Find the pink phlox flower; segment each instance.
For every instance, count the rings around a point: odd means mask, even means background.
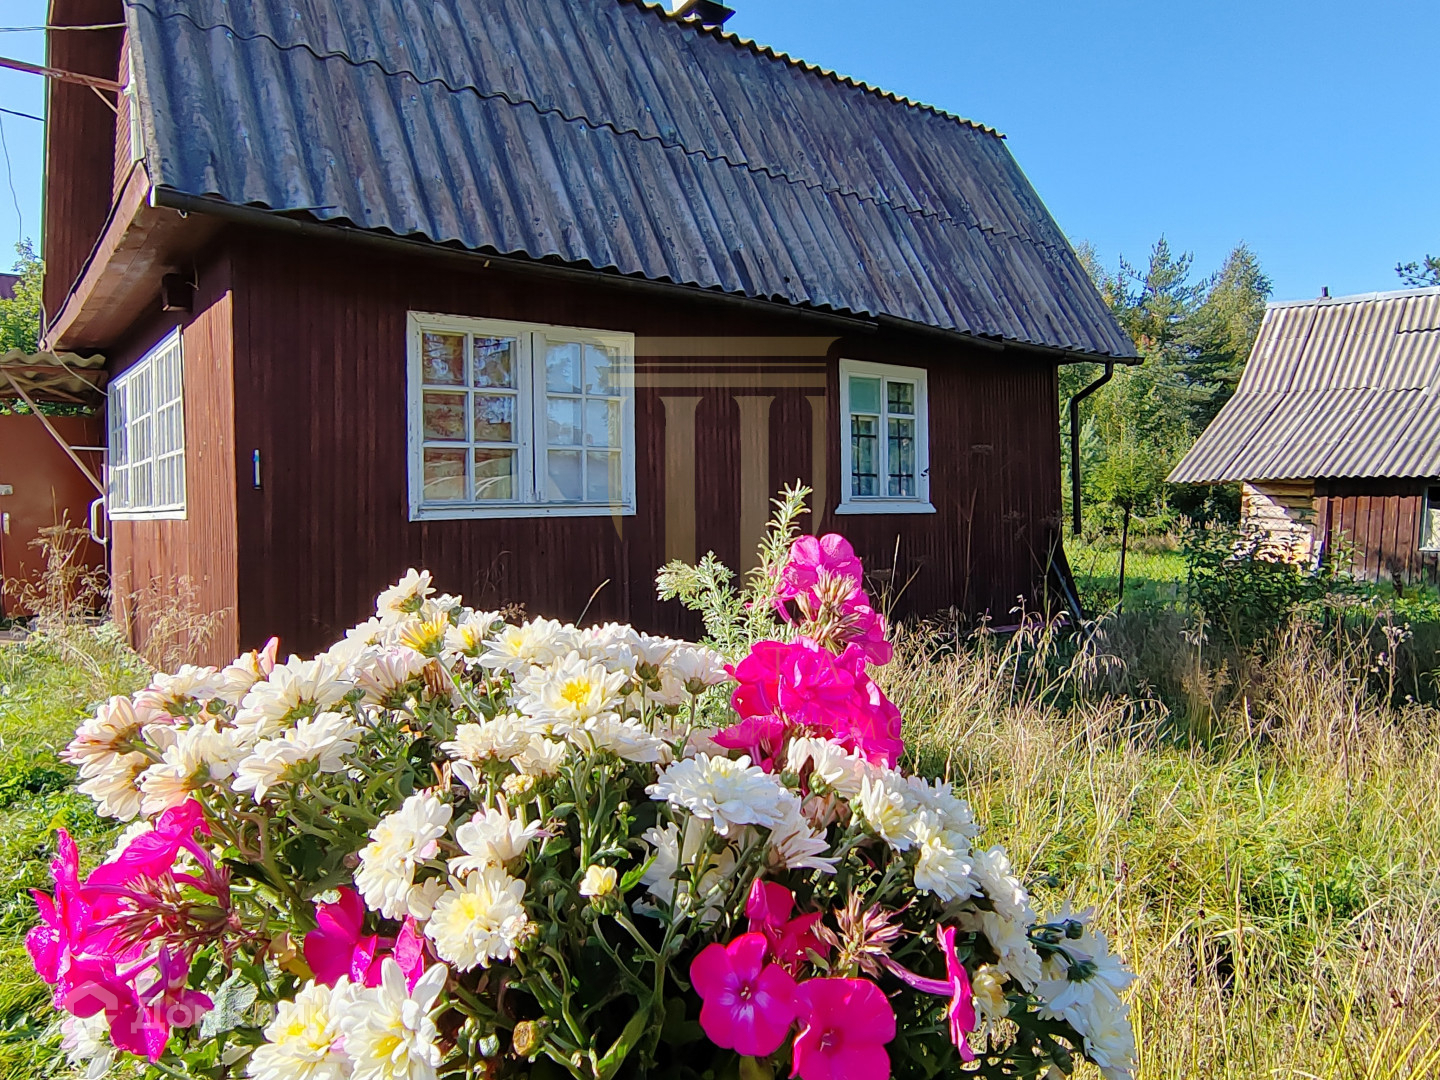
[[[952,998],[947,1010],[949,1019],[951,1038],[964,1062],[974,1061],[976,1056],[968,1043],[967,1034],[976,1028],[977,1016],[969,974],[958,958],[955,946],[956,927],[944,927],[939,934],[939,945],[946,964],[946,978],[942,980],[931,979],[917,975],[887,957],[886,967],[908,985],[924,993]]]
[[[90,922],[88,907],[80,897],[78,875],[78,848],[64,828],[57,830],[57,853],[51,863],[51,872],[55,887],[54,898],[37,890],[31,891],[41,918],[40,923],[26,934],[26,947],[40,977],[49,984],[54,986],[60,977],[65,959],[81,941]]]
[[[847,623],[850,628],[848,636],[849,644],[859,648],[869,663],[879,666],[887,665],[893,658],[893,647],[886,637],[886,624],[884,618],[864,601],[863,595],[846,606]]]
[[[761,933],[765,936],[772,958],[794,976],[812,951],[823,957],[828,955],[829,947],[818,935],[815,929],[822,919],[822,913],[811,913],[790,918],[795,903],[792,891],[777,883],[761,881],[757,878],[747,899],[746,912],[749,922],[748,931]]]
[[[821,570],[833,577],[851,579],[858,590],[863,578],[863,568],[850,543],[841,535],[831,533],[819,538],[807,535],[799,537],[792,545],[787,562],[781,571],[776,594],[783,599],[791,599],[803,592],[813,589],[819,581]]]
[[[151,1047],[145,1037],[142,1007],[132,983],[117,975],[113,962],[101,959],[81,959],[72,961],[66,974],[57,985],[55,1006],[79,1018],[86,1019],[103,1012],[109,1029],[112,1042],[119,1048],[138,1055],[148,1056]]]
[[[890,1060],[884,1046],[896,1036],[896,1020],[893,1008],[878,986],[864,979],[823,978],[810,980],[796,987],[796,999],[801,1030],[794,1042],[792,1076],[806,1080],[889,1080]]]
[[[372,987],[380,986],[382,955],[377,955],[381,944],[380,936],[362,934],[366,907],[354,888],[345,887],[340,890],[340,899],[335,903],[317,905],[316,913],[317,929],[306,934],[303,943],[304,956],[318,983],[332,987],[342,978],[348,978],[352,983]]]
[[[204,994],[186,987],[190,969],[189,960],[181,954],[174,953],[162,946],[150,966],[154,978],[148,987],[137,994],[141,1005],[139,1037],[145,1048],[143,1053],[152,1063],[162,1056],[172,1028],[186,1028],[196,1025],[213,1007],[213,1000]]]
[[[135,837],[117,858],[96,868],[85,881],[84,893],[96,920],[102,920],[120,910],[127,891],[125,887],[145,879],[158,879],[171,871],[181,850],[189,851],[202,868],[202,878],[183,875],[184,881],[218,896],[221,890],[228,890],[228,876],[217,873],[212,856],[195,839],[196,831],[208,836],[209,828],[199,803],[192,799],[179,806],[169,809],[160,815],[153,830]]]
[[[408,989],[412,992],[427,968],[429,959],[434,959],[430,954],[428,941],[422,933],[416,920],[408,915],[395,942],[393,955],[404,977]]]
[[[742,1056],[763,1057],[776,1051],[786,1039],[795,1017],[795,980],[777,964],[766,964],[767,943],[764,934],[747,932],[725,945],[713,942],[695,958],[690,969],[691,982],[703,1001],[700,1024],[711,1041],[721,1048],[734,1050]]]
[[[712,736],[714,742],[722,747],[744,751],[767,773],[773,772],[778,757],[785,744],[786,724],[784,720],[772,715],[747,717],[739,723],[723,729]]]

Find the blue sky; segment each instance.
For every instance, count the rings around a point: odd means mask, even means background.
[[[1394,264],[1440,250],[1440,97],[1434,86],[1434,50],[1440,39],[1440,4],[1432,0],[1374,0],[1364,5],[1336,0],[953,0],[730,0],[738,11],[728,28],[791,53],[994,126],[1007,134],[1011,148],[1073,242],[1090,241],[1109,266],[1122,254],[1139,261],[1161,233],[1208,271],[1241,239],[1255,248],[1281,299],[1397,288]],[[43,128],[36,122],[1,114],[26,235],[39,236]],[[44,109],[41,79],[0,70],[0,107],[39,114]],[[0,0],[0,26],[42,23],[44,0]],[[0,264],[20,233],[8,186],[0,175]],[[0,33],[0,55],[39,60],[44,48],[40,34]]]

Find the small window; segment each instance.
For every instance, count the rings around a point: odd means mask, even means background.
[[[1440,487],[1428,487],[1425,495],[1421,525],[1420,548],[1426,551],[1440,551]]]
[[[107,393],[108,453],[107,513],[114,518],[159,517],[184,518],[186,509],[183,380],[183,360],[180,333],[178,329],[110,383]]]
[[[410,338],[411,520],[477,517],[574,516],[634,513],[633,336],[539,325],[411,313]]]
[[[840,360],[842,485],[840,513],[934,513],[929,497],[927,377],[923,369]]]

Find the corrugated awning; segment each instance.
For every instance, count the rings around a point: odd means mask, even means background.
[[[103,400],[106,377],[103,356],[82,357],[73,353],[44,352],[28,354],[17,348],[0,356],[0,400],[25,400],[42,403],[98,406]]]

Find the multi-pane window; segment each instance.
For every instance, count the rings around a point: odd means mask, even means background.
[[[110,383],[107,393],[108,455],[107,512],[113,517],[140,516],[183,516],[185,509],[185,450],[183,396],[183,360],[180,336],[178,329]]]
[[[412,314],[411,319],[411,501],[413,518],[633,512],[634,501],[633,398],[633,339],[628,335],[486,320]]]
[[[925,370],[844,360],[840,361],[842,440],[842,489],[841,512],[930,512],[928,484],[928,434],[926,404],[926,375]]]

